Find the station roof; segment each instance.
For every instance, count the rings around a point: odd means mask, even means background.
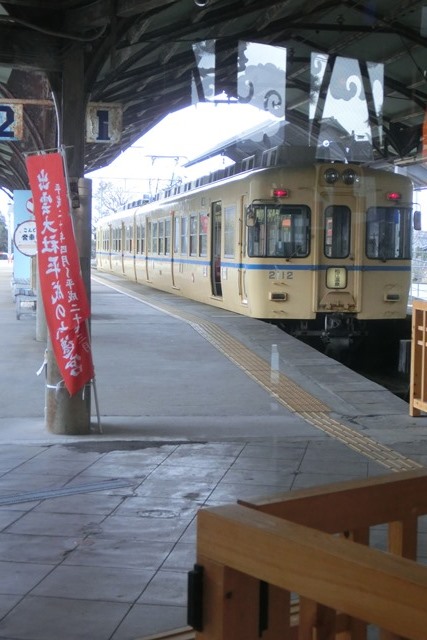
[[[418,185],[427,185],[427,173],[424,168],[422,138],[427,92],[427,10],[424,0],[316,0],[115,0],[3,0],[0,4],[0,98],[50,101],[50,87],[60,85],[64,61],[77,48],[83,48],[85,89],[90,102],[117,103],[123,107],[123,127],[121,141],[111,144],[87,143],[85,149],[86,172],[103,167],[170,113],[192,104],[191,89],[195,66],[194,44],[215,41],[215,93],[226,92],[229,97],[236,94],[236,65],[240,64],[238,42],[243,41],[283,47],[287,50],[286,77],[286,122],[302,135],[307,133],[308,115],[315,101],[324,103],[326,95],[313,96],[313,69],[311,58],[313,52],[328,55],[330,60],[337,56],[362,60],[362,78],[370,115],[375,122],[373,161],[379,165],[399,164],[406,167]],[[8,189],[27,188],[24,153],[55,146],[55,110],[43,102],[37,105],[33,103],[24,110],[24,140],[15,142],[0,142],[0,187]],[[374,83],[366,83],[371,63],[382,63],[384,67],[384,102],[374,100]],[[316,140],[321,132],[320,119],[309,132]],[[346,92],[359,90],[349,81]]]

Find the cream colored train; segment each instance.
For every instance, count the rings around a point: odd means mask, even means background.
[[[303,167],[270,167],[246,171],[233,175],[214,175],[168,190],[153,201],[140,204],[98,220],[96,241],[97,269],[113,272],[152,287],[255,318],[276,321],[295,334],[319,334],[327,339],[334,335],[351,337],[365,331],[367,320],[389,321],[406,317],[411,271],[412,182],[404,176],[351,164],[321,163]]]

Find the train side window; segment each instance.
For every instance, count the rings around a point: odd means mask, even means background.
[[[254,168],[255,162],[255,156],[251,156],[247,158],[245,158],[242,162],[242,171],[246,171]]]
[[[143,254],[145,249],[145,226],[144,222],[141,222],[137,224],[137,233],[136,244],[137,242],[136,250],[137,254]]]
[[[184,215],[181,219],[181,254],[183,255],[187,255],[188,249],[188,241],[187,237],[188,225],[188,217]]]
[[[193,215],[190,218],[190,256],[197,256],[197,243],[198,231],[197,216]]]
[[[170,255],[171,239],[171,220],[166,218],[165,223],[165,244],[164,248],[165,252],[166,255]]]
[[[179,254],[180,252],[180,220],[182,220],[178,217],[174,216],[173,221],[173,228],[174,226],[173,235],[174,240],[173,243],[173,250],[174,254]]]
[[[164,222],[163,220],[158,222],[158,251],[159,255],[163,255],[164,253]]]
[[[348,257],[350,250],[350,226],[351,214],[350,210],[347,206],[335,205],[331,205],[326,208],[324,214],[324,253],[326,257],[335,259]]]
[[[122,231],[121,227],[117,227],[113,228],[113,251],[117,253],[120,253],[122,249]]]
[[[224,207],[224,256],[230,258],[234,257],[235,251],[235,231],[236,209],[236,205],[232,205]]]
[[[200,213],[199,218],[199,256],[207,256],[207,242],[208,220],[208,215],[205,213]]]
[[[103,247],[104,251],[110,251],[110,225],[107,230],[106,228],[103,232]]]
[[[157,222],[152,222],[151,225],[151,249],[153,254],[156,254],[158,251],[158,226]]]
[[[126,226],[125,237],[126,241],[125,244],[125,251],[129,253],[132,253],[133,247],[133,227],[132,225],[128,225],[129,226]]]
[[[366,225],[366,254],[368,258],[381,260],[396,259],[410,259],[411,255],[411,208],[389,207],[370,207],[367,212]]]

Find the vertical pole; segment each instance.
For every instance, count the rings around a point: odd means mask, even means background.
[[[37,302],[36,325],[36,341],[42,342],[46,343],[48,335],[45,312],[41,293],[40,280],[40,275],[37,260],[35,264],[36,274],[36,280]]]
[[[63,63],[62,86],[57,96],[59,104],[59,141],[65,148],[72,200],[73,218],[81,269],[89,300],[90,300],[90,251],[91,229],[91,196],[90,189],[83,177],[84,169],[85,120],[87,96],[85,92],[84,61],[84,52],[82,44],[75,44],[69,51]],[[47,367],[46,406],[46,428],[53,433],[68,435],[82,435],[90,433],[90,384],[71,397],[61,382],[61,378],[49,338],[47,348]]]

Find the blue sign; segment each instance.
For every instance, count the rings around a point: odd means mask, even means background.
[[[20,224],[33,218],[33,207],[32,194],[31,190],[16,190],[13,192],[14,200],[13,206],[14,216],[14,228],[16,229]],[[14,279],[17,280],[30,280],[31,276],[31,257],[25,255],[19,251],[14,251],[13,271]]]

